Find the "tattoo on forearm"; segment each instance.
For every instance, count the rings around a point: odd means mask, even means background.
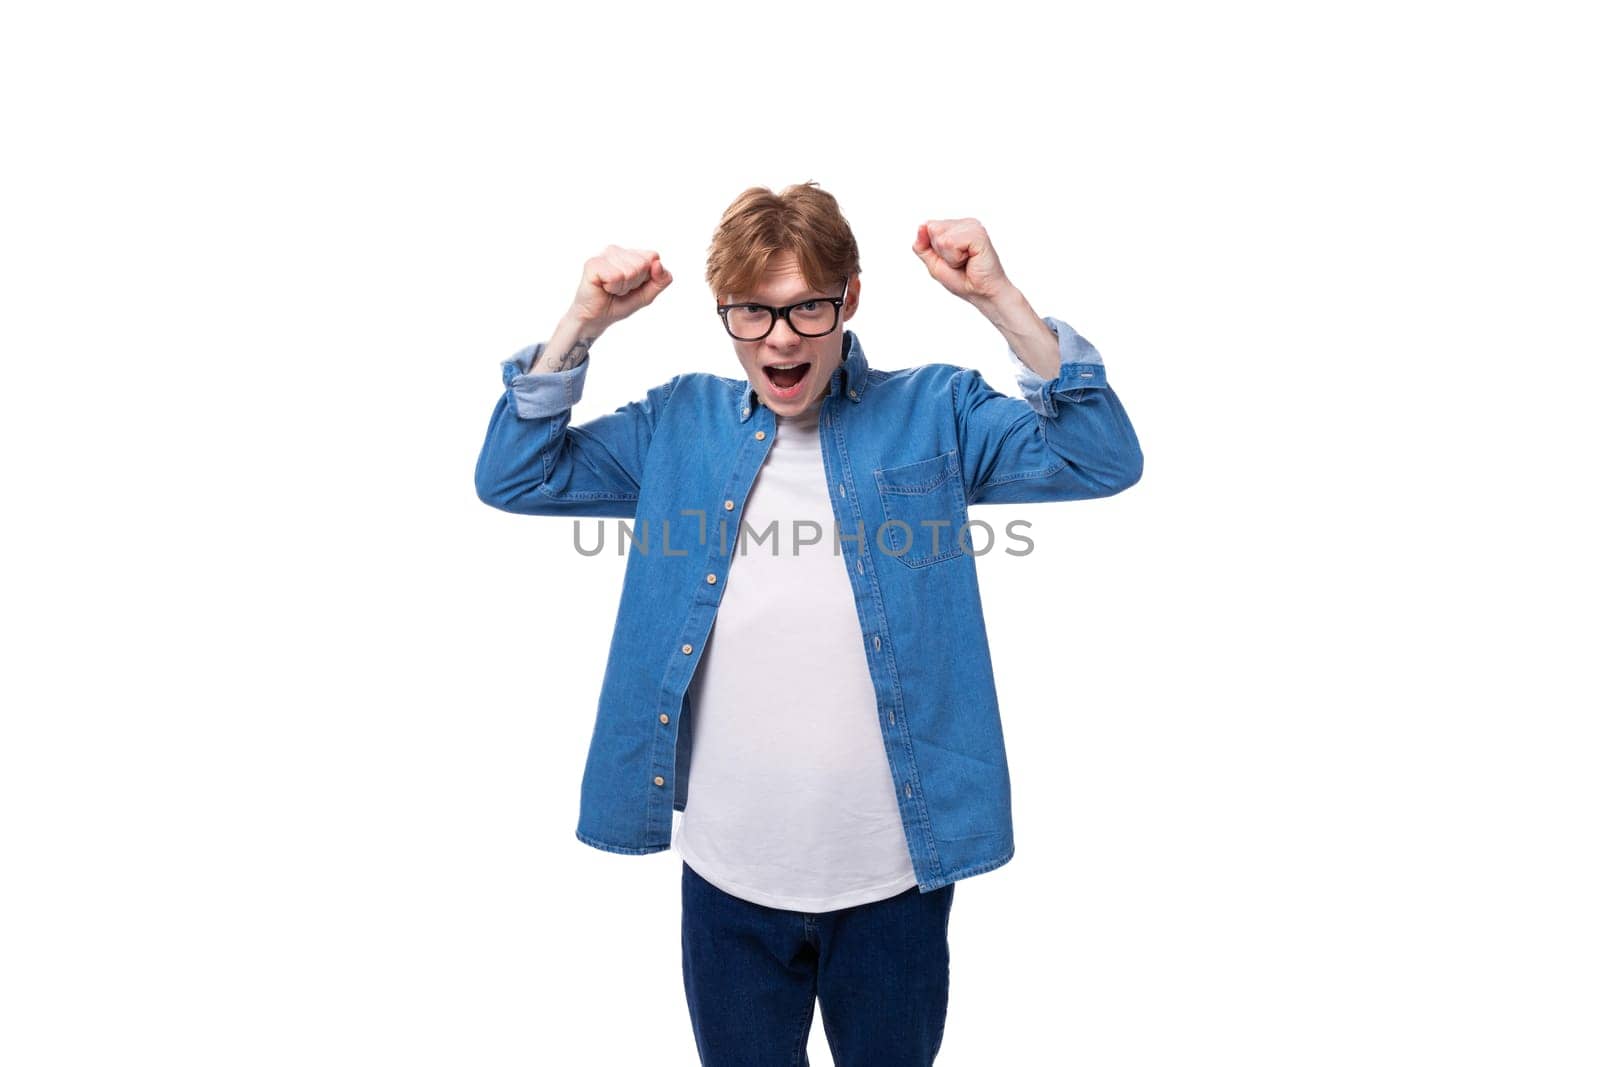
[[[540,362],[543,369],[553,372],[569,370],[583,362],[587,355],[590,345],[596,340],[597,336],[581,337],[563,354],[545,353]]]

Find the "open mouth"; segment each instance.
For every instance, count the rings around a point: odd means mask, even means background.
[[[778,399],[787,399],[797,395],[812,366],[811,362],[796,362],[792,364],[776,366],[770,365],[762,368],[771,387],[773,396]]]

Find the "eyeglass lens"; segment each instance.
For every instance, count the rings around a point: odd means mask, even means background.
[[[831,332],[836,323],[837,306],[827,300],[814,300],[797,305],[789,311],[789,324],[801,336],[821,336]],[[775,324],[773,310],[763,307],[742,305],[728,309],[726,320],[730,331],[736,339],[755,340],[763,338]]]

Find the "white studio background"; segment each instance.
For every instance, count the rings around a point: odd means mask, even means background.
[[[719,212],[745,187],[815,180],[838,196],[863,246],[863,308],[852,324],[875,366],[956,361],[1015,391],[1001,335],[928,277],[909,247],[925,219],[976,216],[1036,310],[1068,320],[1100,348],[1147,455],[1143,481],[1107,500],[975,512],[1033,522],[1034,553],[979,561],[1015,790],[1016,859],[956,886],[945,1064],[1240,1065],[1593,1064],[1600,1055],[1596,852],[1595,291],[1594,45],[1567,4],[1100,5],[1090,14],[995,3],[922,5],[491,7],[285,4],[12,6],[0,20],[5,156],[0,262],[5,489],[3,732],[0,744],[0,1059],[9,1064],[694,1064],[681,982],[677,856],[617,857],[575,840],[578,792],[624,561],[575,553],[570,521],[500,514],[475,498],[472,467],[500,387],[498,362],[553,328],[588,257],[610,242],[660,251],[676,285],[596,345],[581,422],[684,370],[737,370],[701,279]],[[818,1018],[812,1062],[831,1063]]]

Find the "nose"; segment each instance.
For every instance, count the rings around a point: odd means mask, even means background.
[[[795,332],[785,316],[778,316],[766,340],[775,347],[791,348],[794,344],[803,342],[805,338]],[[786,334],[786,337],[780,336],[780,331]]]

